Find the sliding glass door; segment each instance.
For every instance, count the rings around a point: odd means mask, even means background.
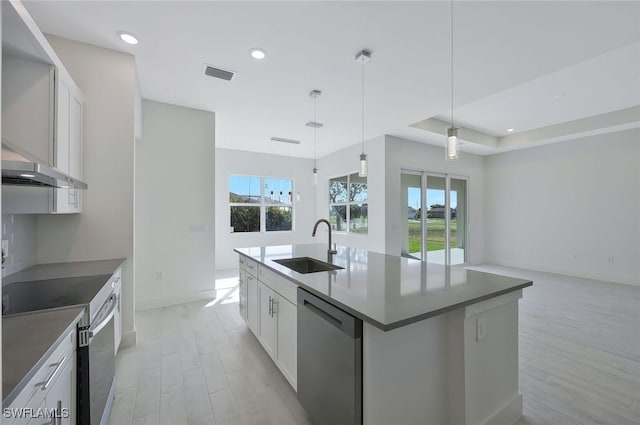
[[[461,264],[466,262],[467,228],[467,182],[466,178],[457,177],[420,171],[403,170],[401,175],[402,211],[402,255],[430,262],[442,264]]]

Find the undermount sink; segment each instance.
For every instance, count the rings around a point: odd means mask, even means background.
[[[299,273],[304,274],[342,269],[345,268],[338,266],[308,257],[298,257],[296,258],[273,260],[273,261],[283,266],[293,270]]]

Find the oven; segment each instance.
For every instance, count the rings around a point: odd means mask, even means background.
[[[106,425],[108,421],[115,390],[115,361],[114,334],[115,330],[114,317],[118,302],[116,294],[112,292],[100,308],[89,325],[78,329],[78,345],[77,360],[78,364],[77,387],[77,425]]]

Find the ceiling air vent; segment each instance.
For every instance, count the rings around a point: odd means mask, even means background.
[[[220,68],[218,68],[205,64],[205,68],[204,71],[205,75],[221,79],[228,81],[232,80],[236,74],[234,71],[225,70]]]

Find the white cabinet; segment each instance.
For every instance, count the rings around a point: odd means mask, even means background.
[[[56,129],[54,147],[54,166],[73,177],[82,180],[82,111],[83,99],[82,95],[73,83],[62,72],[56,74]],[[81,190],[76,187],[54,189],[54,213],[77,213],[82,211],[80,199]]]
[[[76,330],[72,329],[66,336],[60,344],[46,360],[43,365],[17,396],[10,406],[3,406],[12,409],[31,409],[32,414],[27,414],[20,418],[5,418],[1,423],[8,425],[40,425],[52,423],[67,425],[75,425],[76,404],[76,366],[75,343]],[[51,418],[33,417],[38,413],[42,415],[55,413],[61,420],[61,422],[48,422]]]
[[[239,313],[242,318],[247,322],[247,279],[247,275],[245,270],[241,269],[239,275]]]
[[[259,300],[259,330],[258,337],[265,349],[274,360],[291,385],[296,389],[297,373],[297,306],[281,295],[276,292],[260,280],[258,284]]]
[[[296,388],[297,378],[297,305],[284,298],[279,296],[276,301],[275,314],[277,321],[277,358],[280,365],[286,378],[291,382],[293,387]]]
[[[297,325],[296,284],[282,277],[270,269],[250,258],[240,255],[239,264],[239,312],[261,344],[293,388],[297,389]]]
[[[60,60],[24,8],[19,2],[2,2],[3,21],[2,54],[2,143],[28,160],[46,164],[59,169],[75,179],[83,180],[82,153],[83,137],[83,95]],[[81,195],[82,191],[75,187],[59,189],[10,186],[2,187],[3,213],[27,213],[31,214],[66,213],[78,213],[82,211]]]
[[[247,323],[250,329],[254,334],[258,335],[258,325],[259,321],[258,316],[258,282],[256,276],[257,264],[251,260],[241,256],[239,262],[239,312],[241,316]]]
[[[114,293],[116,297],[116,310],[114,316],[114,353],[118,354],[117,353],[121,342],[122,334],[121,302],[122,285],[121,278],[121,269],[119,268],[114,274],[112,278],[114,286]]]
[[[276,294],[272,289],[260,282],[258,285],[259,301],[259,331],[257,335],[265,349],[272,358],[276,358],[277,354],[277,343],[276,338],[277,322],[273,315],[274,302],[276,302]]]
[[[73,382],[74,380],[73,366],[69,359],[58,374],[45,397],[45,407],[50,412],[55,411],[59,418],[59,422],[53,422],[57,425],[72,425],[70,406],[75,403],[75,394]]]
[[[251,331],[256,335],[258,331],[258,325],[259,321],[258,314],[258,282],[256,278],[250,275],[248,275],[246,285],[247,285],[246,302],[246,315],[245,320],[247,320],[248,325]]]

